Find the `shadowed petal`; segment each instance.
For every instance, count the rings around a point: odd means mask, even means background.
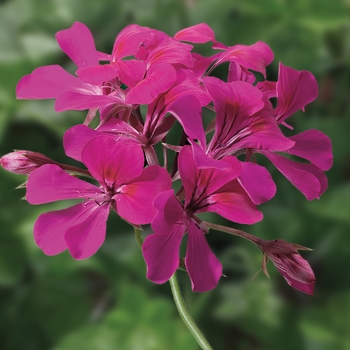
[[[211,250],[208,244],[203,232],[191,218],[188,222],[188,241],[185,262],[191,281],[193,292],[205,292],[211,290],[216,287],[222,274],[222,266],[219,260]]]
[[[68,174],[58,166],[53,164],[46,164],[37,169],[30,174],[28,180],[26,187],[26,200],[31,204],[39,204],[48,203],[60,200],[80,198],[94,198],[101,193],[101,190],[97,187],[89,183],[72,176]]]
[[[153,205],[157,209],[157,213],[152,222],[152,228],[155,234],[168,234],[172,229],[174,225],[184,225],[183,220],[183,215],[184,211],[178,199],[174,195],[174,190],[172,189],[161,192],[154,200]],[[185,231],[185,228],[182,229]]]
[[[180,246],[185,228],[182,226],[173,225],[172,230],[162,234],[152,234],[147,236],[142,246],[142,251],[147,267],[147,272],[146,277],[153,282],[160,284],[168,281],[175,272],[179,266],[180,260],[179,256],[180,252]]]
[[[65,234],[64,238],[67,244],[67,248],[68,248],[72,257],[79,260],[88,258],[89,257],[96,253],[103,243],[105,239],[106,231],[106,224],[110,208],[110,204],[111,203],[93,207],[88,216],[84,220],[68,229]]]
[[[57,32],[56,37],[58,43],[61,48],[71,59],[79,68],[82,67],[99,65],[98,54],[95,47],[94,40],[90,31],[85,25],[79,22],[75,22],[70,28]]]

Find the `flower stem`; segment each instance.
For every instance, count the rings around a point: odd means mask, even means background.
[[[178,311],[182,319],[189,330],[200,346],[204,350],[213,350],[213,349],[205,337],[196,324],[189,312],[184,301],[179,285],[176,273],[175,273],[169,280],[174,300]],[[143,241],[141,236],[141,232],[138,228],[134,227],[134,231],[136,240],[140,248],[142,248]]]
[[[183,321],[198,343],[203,350],[211,350],[213,349],[205,337],[196,324],[189,312],[183,299],[176,274],[176,272],[169,280],[174,300],[179,313]]]

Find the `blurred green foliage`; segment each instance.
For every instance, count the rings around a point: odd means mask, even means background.
[[[262,206],[265,218],[260,224],[242,228],[265,239],[280,238],[314,248],[314,252],[304,253],[317,275],[315,295],[311,297],[291,289],[269,263],[270,281],[261,273],[252,281],[261,264],[262,254],[249,243],[219,232],[212,232],[207,239],[223,264],[226,278],[222,278],[217,289],[205,294],[192,294],[186,273],[180,272],[179,277],[189,309],[215,349],[260,350],[346,350],[350,349],[350,274],[346,271],[350,263],[350,141],[350,0],[201,0],[99,0],[9,0],[0,2],[0,155],[16,149],[27,149],[41,152],[59,161],[67,162],[62,147],[62,135],[67,128],[83,121],[84,113],[76,112],[54,113],[53,101],[16,101],[14,88],[21,77],[41,65],[60,64],[73,73],[74,67],[55,42],[54,35],[57,31],[71,26],[74,21],[82,21],[92,30],[98,50],[109,52],[119,31],[130,23],[153,27],[171,34],[187,26],[206,21],[214,30],[218,40],[228,45],[253,43],[259,40],[267,42],[275,52],[275,61],[268,69],[268,79],[276,79],[278,62],[300,69],[311,70],[321,86],[318,100],[290,119],[297,132],[311,128],[326,132],[332,139],[335,157],[334,166],[329,172],[329,188],[319,201],[308,202],[294,187],[275,170],[271,170],[278,187],[278,193],[272,201]],[[154,285],[145,278],[145,265],[130,228],[114,215],[109,220],[106,242],[96,255],[85,261],[75,261],[66,253],[48,258],[36,247],[32,237],[32,226],[40,212],[63,207],[61,203],[35,207],[21,200],[24,190],[14,190],[26,179],[0,170],[0,228],[0,349],[5,350],[107,350],[111,349],[132,350],[189,350],[198,348],[177,314],[168,285]]]

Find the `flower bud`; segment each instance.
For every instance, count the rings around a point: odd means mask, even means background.
[[[32,171],[45,164],[54,164],[57,163],[40,153],[23,150],[17,150],[17,151],[9,153],[0,158],[0,165],[6,170],[13,173],[23,175],[29,175]]]
[[[263,255],[262,269],[266,276],[269,277],[266,267],[266,262],[270,259],[289,285],[298,290],[308,294],[313,294],[315,282],[315,276],[308,262],[299,255],[298,250],[311,250],[311,249],[295,244],[287,242],[283,240],[277,240],[265,241],[259,241],[259,248],[263,251],[264,257]]]

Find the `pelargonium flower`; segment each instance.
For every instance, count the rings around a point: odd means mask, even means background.
[[[270,150],[256,150],[260,153],[264,154],[274,165],[297,189],[303,193],[308,200],[319,198],[321,194],[325,191],[328,185],[327,179],[324,172],[331,168],[333,161],[331,141],[328,136],[318,130],[310,129],[288,138],[295,144],[282,152],[302,158],[309,161],[311,163],[301,163],[285,157]],[[261,84],[260,88],[266,93],[268,97],[277,97],[277,105],[274,111],[276,121],[280,124],[289,127],[285,122],[287,118],[297,111],[304,108],[304,106],[316,99],[318,92],[317,82],[313,75],[307,71],[300,71],[287,67],[280,63],[278,81],[274,86],[270,81],[266,84]]]
[[[34,237],[37,244],[47,255],[55,255],[67,249],[75,259],[85,259],[94,254],[100,247],[105,239],[107,218],[111,208],[115,210],[123,219],[135,225],[149,224],[157,212],[152,203],[155,197],[161,192],[169,189],[171,185],[170,177],[164,169],[158,166],[151,166],[144,169],[144,159],[142,149],[135,143],[118,142],[107,136],[93,138],[87,143],[82,152],[82,160],[91,174],[99,183],[99,187],[70,175],[58,166],[51,164],[44,165],[31,173],[27,183],[26,199],[31,204],[42,204],[60,200],[73,199],[82,199],[82,202],[66,209],[44,213],[37,220],[34,226]]]
[[[221,264],[211,250],[204,236],[208,229],[195,214],[203,212],[214,212],[232,221],[247,224],[252,224],[262,219],[262,213],[258,210],[236,179],[241,170],[240,163],[233,157],[228,157],[222,160],[228,162],[230,167],[224,170],[218,169],[199,169],[194,161],[191,146],[184,146],[180,152],[178,162],[180,175],[185,193],[185,200],[183,205],[174,194],[173,190],[165,191],[156,197],[154,204],[158,211],[152,223],[153,234],[146,237],[142,247],[143,253],[147,266],[147,278],[156,283],[162,283],[169,280],[179,266],[179,250],[183,235],[188,231],[188,240],[185,264],[192,283],[193,291],[203,292],[215,288],[222,273]]]

